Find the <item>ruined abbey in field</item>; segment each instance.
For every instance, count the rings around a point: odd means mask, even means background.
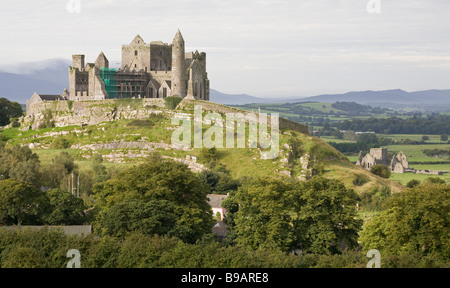
[[[72,55],[72,64],[69,68],[69,90],[65,89],[61,95],[40,95],[36,92],[27,103],[27,114],[34,112],[31,106],[35,103],[45,101],[68,100],[76,101],[127,98],[162,98],[173,96],[209,101],[209,82],[206,70],[206,53],[197,51],[185,53],[185,43],[179,29],[170,45],[157,40],[146,44],[138,34],[130,44],[122,46],[122,58],[121,69],[109,69],[109,61],[102,52],[94,63],[85,63],[85,55]]]

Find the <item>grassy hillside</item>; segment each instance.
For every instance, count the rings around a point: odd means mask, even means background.
[[[39,156],[41,163],[49,163],[64,150],[74,157],[81,170],[89,166],[93,155],[98,153],[102,155],[108,169],[120,169],[140,163],[151,153],[155,152],[167,157],[178,159],[188,159],[193,163],[206,165],[201,156],[201,149],[182,149],[170,145],[173,132],[178,126],[171,124],[171,119],[175,111],[187,114],[193,114],[192,105],[185,105],[176,111],[158,108],[159,114],[152,114],[148,119],[123,119],[87,126],[71,126],[22,131],[17,128],[7,129],[2,132],[8,141],[6,145],[29,145]],[[220,148],[217,152],[217,162],[227,167],[233,177],[238,178],[246,176],[272,176],[297,178],[302,175],[321,174],[328,178],[338,179],[344,182],[346,186],[354,189],[359,192],[366,191],[378,186],[390,186],[393,193],[402,191],[405,187],[398,183],[380,178],[361,168],[354,165],[343,155],[321,139],[307,135],[292,130],[280,129],[280,146],[278,158],[265,160],[261,158],[260,150],[256,148],[236,148],[232,149]],[[352,183],[357,175],[361,175],[367,180],[363,186],[356,186]],[[300,157],[309,156],[309,161],[305,167],[305,162],[301,162]],[[225,106],[214,104],[223,113]],[[208,130],[210,126],[203,124],[203,131]],[[61,143],[66,143],[65,147],[61,147]]]

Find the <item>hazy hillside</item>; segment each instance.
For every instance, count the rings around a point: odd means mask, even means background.
[[[22,64],[14,67],[4,68],[0,69],[0,84],[2,88],[0,91],[0,97],[6,98],[13,101],[23,104],[31,97],[34,92],[37,92],[41,94],[58,94],[62,93],[63,89],[69,87],[68,82],[68,68],[70,64],[70,61],[59,59],[53,59],[51,60],[35,63]]]
[[[398,108],[415,107],[432,106],[441,107],[450,105],[450,90],[430,90],[411,92],[407,92],[398,88],[397,90],[373,91],[350,92],[343,94],[328,94],[308,97],[274,98],[260,98],[247,95],[228,95],[215,91],[211,91],[211,95],[215,95],[210,99],[217,103],[233,105],[242,105],[256,103],[287,103],[310,102],[321,102],[325,103],[346,102],[355,102],[361,104],[370,105],[376,107],[389,107]]]
[[[274,100],[270,98],[260,98],[244,94],[226,94],[213,89],[210,89],[210,101],[221,104],[228,105],[242,105],[254,103],[269,103]]]
[[[349,92],[344,94],[322,95],[286,101],[286,102],[303,101],[332,102],[333,103],[338,101],[355,102],[362,104],[390,104],[388,103],[397,104],[413,105],[420,104],[436,104],[434,105],[450,104],[450,90],[429,90],[412,92],[408,92],[398,89],[396,90]]]

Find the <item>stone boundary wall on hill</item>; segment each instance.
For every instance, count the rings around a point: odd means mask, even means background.
[[[142,99],[112,99],[85,101],[49,101],[39,102],[32,105],[30,115],[23,116],[22,127],[23,130],[30,129],[38,129],[39,125],[44,121],[45,111],[51,111],[52,119],[57,127],[76,125],[93,125],[108,121],[123,119],[144,119],[155,113],[161,113],[165,106],[165,102],[164,98],[146,98]],[[204,111],[212,111],[224,114],[229,113],[239,113],[248,114],[250,112],[207,101],[195,100],[191,100],[184,98],[176,109],[191,108],[195,105],[201,105]],[[296,131],[304,134],[309,135],[308,126],[280,117],[279,120],[279,128]],[[267,121],[270,123],[270,116]]]

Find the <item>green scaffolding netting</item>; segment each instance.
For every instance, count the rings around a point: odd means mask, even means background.
[[[117,88],[117,84],[115,80],[115,76],[117,72],[117,69],[112,69],[104,67],[100,67],[100,76],[104,83],[105,83],[105,87],[106,91],[108,94],[108,98],[118,98]]]

